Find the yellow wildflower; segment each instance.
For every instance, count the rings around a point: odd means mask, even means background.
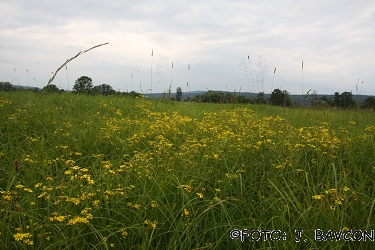
[[[189,216],[189,212],[185,207],[184,210],[183,215],[188,216]]]
[[[122,237],[124,237],[125,238],[128,234],[125,229],[124,231],[123,229],[122,233]]]
[[[151,222],[150,225],[153,229],[155,229],[157,225],[157,221],[155,219],[154,222]]]
[[[23,240],[21,239],[25,236],[21,233],[16,233],[18,234],[14,234],[14,237],[16,241],[18,241]]]
[[[313,198],[312,199],[320,200],[321,199],[325,196],[323,195],[315,195],[311,197]]]

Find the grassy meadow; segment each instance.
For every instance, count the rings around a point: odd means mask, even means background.
[[[0,249],[374,249],[375,243],[361,234],[375,229],[375,113],[361,110],[326,110],[306,108],[284,108],[261,105],[203,104],[117,97],[81,96],[67,93],[48,95],[17,91],[0,93]],[[255,230],[279,230],[258,239],[257,234],[231,239],[240,233],[233,229],[247,229],[249,234]],[[359,231],[337,239],[326,235],[328,230]],[[317,228],[323,230],[326,241],[314,239]],[[296,230],[303,230],[301,241],[295,240]]]

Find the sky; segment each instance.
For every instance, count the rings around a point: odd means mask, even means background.
[[[117,91],[134,91],[142,93],[156,93],[167,92],[170,87],[173,94],[181,86],[182,92],[216,90],[236,92],[261,92],[270,93],[274,89],[279,88],[293,94],[307,93],[310,88],[320,94],[350,91],[354,94],[375,95],[375,0],[318,0],[304,1],[296,0],[258,1],[224,0],[154,1],[139,0],[135,1],[92,1],[0,0],[0,79],[18,85],[44,87],[57,69],[71,57],[96,45],[108,43],[78,56],[58,72],[52,84],[66,90],[71,90],[76,80],[82,76],[91,77],[94,85],[109,84]]]

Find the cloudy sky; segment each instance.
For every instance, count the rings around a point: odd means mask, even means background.
[[[318,0],[304,1],[296,0],[260,1],[224,0],[154,1],[139,0],[135,1],[94,1],[82,0],[78,1],[0,0],[0,14],[2,18],[0,25],[0,81],[8,81],[14,84],[42,87],[46,85],[53,72],[69,58],[96,45],[109,42],[109,44],[94,49],[77,57],[58,73],[53,83],[64,89],[72,89],[75,80],[81,76],[88,76],[92,78],[94,85],[109,84],[116,90],[151,93],[167,91],[171,84],[173,94],[180,86],[183,92],[197,90],[214,90],[252,92],[263,91],[268,94],[273,88],[280,88],[296,95],[304,92],[313,89],[319,94],[350,91],[354,94],[359,93],[375,95],[375,0]]]

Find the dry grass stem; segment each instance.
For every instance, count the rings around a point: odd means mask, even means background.
[[[71,58],[66,60],[66,62],[59,67],[55,72],[54,74],[49,80],[46,86],[46,87],[53,81],[55,77],[58,72],[59,71],[71,61],[76,58],[80,55],[89,51],[95,48],[105,45],[109,44],[109,42],[105,43],[94,46],[93,47],[82,52],[83,51],[81,51],[75,55],[75,56]],[[43,92],[42,93],[43,95]]]

